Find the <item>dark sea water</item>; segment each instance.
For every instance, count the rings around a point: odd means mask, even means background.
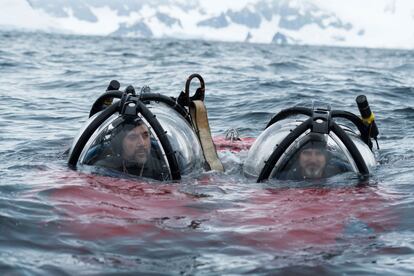
[[[233,275],[246,274],[269,275],[307,274],[316,275],[412,275],[414,271],[414,107],[414,51],[265,45],[192,41],[131,39],[0,32],[0,274],[5,275],[149,274],[186,275]],[[352,175],[337,176],[318,187],[281,187],[274,183],[256,184],[254,180],[245,178],[241,171],[241,164],[247,153],[220,152],[227,169],[227,173],[208,173],[195,177],[188,177],[177,183],[152,183],[96,176],[67,169],[65,152],[87,117],[92,103],[106,88],[110,80],[118,79],[123,87],[130,84],[138,88],[148,84],[154,92],[177,97],[191,73],[200,73],[206,81],[206,103],[213,135],[221,135],[229,128],[239,128],[242,137],[256,137],[275,113],[300,102],[325,101],[335,109],[342,109],[357,113],[355,99],[358,94],[366,94],[376,115],[380,135],[377,167],[367,185],[359,185],[358,178]]]

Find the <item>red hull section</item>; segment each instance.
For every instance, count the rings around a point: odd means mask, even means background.
[[[379,194],[375,187],[321,188],[283,188],[266,189],[257,184],[235,183],[215,184],[222,181],[223,176],[210,175],[202,179],[195,180],[189,193],[185,183],[159,183],[121,179],[86,174],[70,171],[65,177],[59,176],[57,181],[62,182],[62,187],[53,190],[50,196],[56,207],[62,215],[62,229],[83,239],[106,239],[124,237],[135,237],[150,243],[165,239],[177,243],[186,239],[211,241],[211,236],[219,238],[215,242],[236,246],[260,248],[262,250],[288,250],[339,244],[341,240],[358,237],[370,238],[393,227],[395,219],[389,208],[390,200]],[[247,138],[240,141],[231,142],[219,137],[214,140],[219,150],[237,152],[248,149],[253,142],[254,138]],[[220,189],[225,189],[226,193],[216,193]],[[196,189],[202,190],[201,195]]]
[[[255,138],[250,137],[242,138],[238,140],[229,140],[225,139],[225,137],[218,136],[213,139],[217,151],[226,151],[239,152],[243,150],[249,150],[251,146],[255,140]]]
[[[373,187],[328,189],[320,188],[261,189],[257,187],[243,191],[239,197],[236,191],[228,200],[188,193],[181,191],[180,184],[141,183],[136,181],[115,179],[107,177],[84,175],[74,172],[72,177],[65,177],[66,184],[72,180],[84,182],[82,186],[66,186],[55,190],[51,195],[52,200],[63,215],[62,229],[83,239],[106,239],[132,236],[150,242],[162,240],[171,240],[177,242],[181,239],[201,238],[217,234],[232,245],[259,248],[263,250],[288,250],[337,244],[341,239],[363,236],[367,239],[392,227],[393,217],[388,207],[390,202],[378,194]],[[214,179],[209,179],[207,184],[196,185],[214,185]],[[230,182],[228,186],[235,187]]]

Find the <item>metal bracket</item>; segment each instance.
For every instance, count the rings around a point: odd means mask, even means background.
[[[314,102],[313,106],[311,131],[315,133],[326,134],[328,134],[330,130],[329,127],[330,127],[331,113],[331,106],[328,104],[326,104],[318,102]]]

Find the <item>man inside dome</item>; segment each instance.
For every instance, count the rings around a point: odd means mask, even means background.
[[[325,148],[320,145],[316,142],[309,142],[306,147],[301,149],[299,156],[299,164],[301,176],[304,179],[309,179],[322,178],[324,175],[327,162],[327,153]]]
[[[114,129],[111,135],[111,145],[112,153],[94,164],[94,165],[113,169],[127,174],[152,178],[158,180],[165,180],[169,178],[168,169],[162,159],[162,154],[159,148],[153,145],[150,131],[146,124],[139,118],[123,122]]]
[[[339,173],[346,171],[346,167],[341,169],[338,165],[331,164],[331,154],[328,149],[326,140],[317,136],[315,136],[302,146],[293,157],[282,172],[282,174],[277,178],[284,179],[295,180],[316,179],[320,179],[330,177]]]

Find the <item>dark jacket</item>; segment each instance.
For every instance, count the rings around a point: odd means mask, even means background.
[[[299,166],[295,166],[293,169],[286,171],[280,172],[277,176],[276,174],[276,178],[283,180],[303,180],[307,179],[303,175]],[[344,172],[344,170],[342,170],[336,166],[332,165],[327,165],[324,170],[321,178],[328,178],[337,174]]]
[[[120,156],[108,156],[101,160],[97,161],[94,165],[100,167],[108,168],[131,175],[140,176],[162,181],[170,179],[170,174],[167,166],[164,161],[159,158],[158,154],[152,149],[150,155],[143,167],[139,165],[135,162],[128,161],[124,159]]]

